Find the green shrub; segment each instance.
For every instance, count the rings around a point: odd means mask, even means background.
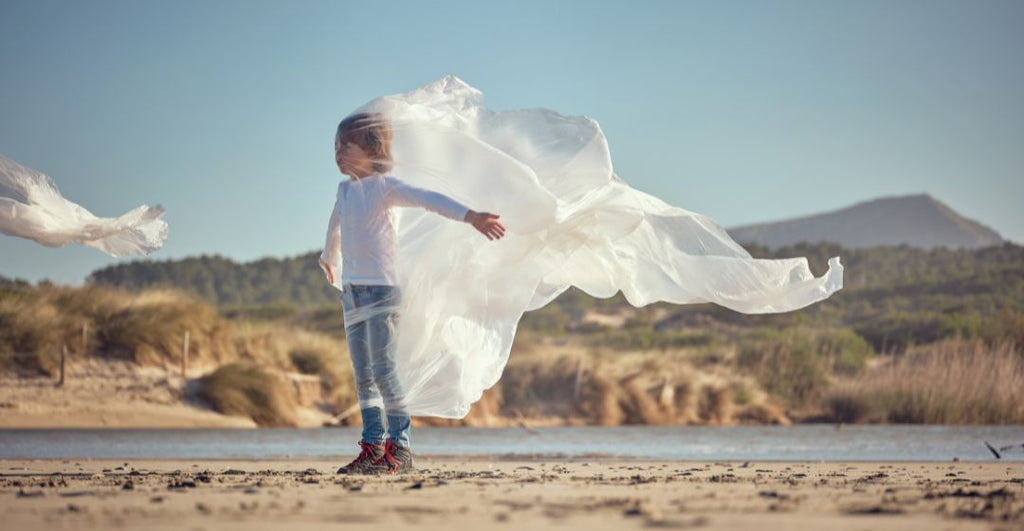
[[[781,330],[765,329],[755,329],[750,335],[741,339],[737,359],[737,365],[740,370],[754,376],[766,391],[793,406],[799,405],[818,398],[827,385],[827,375],[825,365],[819,357],[812,337],[798,329]]]
[[[850,376],[858,374],[865,368],[867,361],[874,356],[874,350],[866,340],[850,329],[840,329],[820,333],[816,340],[816,349],[819,355],[830,361],[832,372],[842,375]]]
[[[531,330],[559,334],[564,333],[571,320],[571,316],[558,305],[550,302],[548,305],[538,309],[524,313],[520,322],[520,326]]]

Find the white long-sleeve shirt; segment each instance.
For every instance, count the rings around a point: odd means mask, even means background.
[[[457,221],[463,221],[470,208],[443,194],[412,186],[392,176],[370,176],[340,182],[335,205],[330,219],[325,246],[320,260],[330,265],[338,287],[338,268],[341,268],[341,284],[397,285],[394,263],[397,246],[397,237],[391,206],[418,206]]]

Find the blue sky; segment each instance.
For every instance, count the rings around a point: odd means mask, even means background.
[[[320,248],[338,179],[332,148],[334,126],[346,113],[378,95],[405,92],[451,73],[482,90],[491,109],[541,107],[597,118],[608,136],[617,173],[633,186],[732,226],[812,214],[880,196],[926,192],[1019,243],[1024,237],[1024,21],[1024,1],[709,2],[341,2],[183,1],[65,2],[1,0],[0,5],[0,154],[51,175],[66,197],[103,216],[116,216],[141,203],[165,205],[171,236],[153,260],[215,253],[242,261],[308,252]],[[78,284],[93,270],[118,261],[95,250],[76,246],[50,250],[27,240],[0,236],[0,276]]]

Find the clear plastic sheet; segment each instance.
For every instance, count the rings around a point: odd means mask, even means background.
[[[39,172],[23,166],[8,158],[0,156],[0,233],[30,239],[48,247],[61,247],[69,243],[77,243],[95,248],[114,257],[152,253],[161,247],[166,239],[168,230],[167,223],[160,219],[164,213],[163,207],[140,206],[117,218],[102,218],[94,215],[83,207],[64,198],[50,178]]]
[[[400,315],[389,346],[410,414],[459,418],[499,379],[508,358],[517,325],[524,312],[544,306],[572,285],[602,299],[621,290],[630,304],[638,307],[658,301],[682,304],[711,302],[745,313],[789,312],[824,299],[842,287],[842,265],[832,257],[827,274],[815,279],[804,258],[777,260],[754,259],[710,218],[675,206],[629,186],[613,172],[607,141],[596,121],[539,108],[497,112],[485,108],[481,92],[451,75],[408,94],[378,98],[354,112],[366,123],[337,143],[339,168],[350,173],[345,154],[378,175],[355,180],[357,187],[382,175],[394,176],[414,187],[438,192],[476,211],[498,214],[508,232],[503,239],[484,237],[468,223],[459,223],[422,208],[392,208],[375,230],[395,230],[394,271],[402,295],[397,307],[371,304],[345,314],[346,327],[384,313]],[[342,290],[342,253],[360,251],[359,242],[344,242],[336,249],[326,249],[320,264],[333,275],[333,285]],[[352,155],[352,143],[365,147]],[[382,205],[393,206],[382,191]]]

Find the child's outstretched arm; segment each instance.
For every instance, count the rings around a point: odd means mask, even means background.
[[[475,212],[452,198],[440,193],[412,186],[394,177],[386,177],[388,186],[387,190],[388,198],[391,204],[402,206],[417,206],[434,212],[454,220],[469,222],[480,232],[492,240],[501,238],[505,232],[505,227],[497,220],[500,216],[484,212]]]
[[[319,265],[324,271],[329,283],[334,285],[334,272],[332,264],[340,264],[341,260],[341,229],[339,216],[340,212],[340,201],[336,200],[329,223],[324,250],[319,259]]]

